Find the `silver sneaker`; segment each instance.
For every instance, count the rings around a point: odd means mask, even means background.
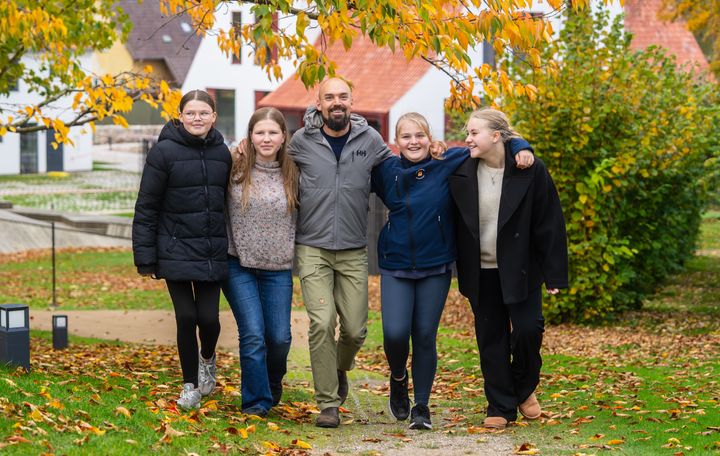
[[[177,406],[181,408],[186,410],[195,409],[199,408],[202,396],[198,390],[193,384],[189,383],[185,383],[181,392],[180,397],[177,401]]]
[[[202,355],[199,355],[198,387],[198,389],[202,396],[206,396],[212,393],[216,385],[216,355],[213,354],[212,358],[207,361],[203,359]]]

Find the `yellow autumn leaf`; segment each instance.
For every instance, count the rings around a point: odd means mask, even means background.
[[[272,430],[273,431],[277,431],[279,428],[280,427],[276,424],[272,422],[268,422],[267,425],[268,429]]]
[[[44,421],[44,417],[42,413],[37,409],[34,409],[29,415],[32,420],[37,422],[41,422]]]
[[[165,428],[164,436],[165,435],[166,436],[177,437],[185,435],[185,433],[174,429],[170,426],[168,424]]]
[[[620,445],[625,443],[625,441],[620,439],[612,439],[607,442],[608,445]]]
[[[119,414],[126,416],[127,418],[131,418],[131,412],[126,408],[122,406],[118,406],[115,410],[116,413]]]
[[[218,401],[216,400],[209,400],[211,401],[207,401],[203,406],[203,408],[206,408],[210,410],[218,410]]]
[[[312,446],[308,443],[299,439],[295,439],[290,443],[295,446],[299,448],[306,449],[312,449]]]
[[[87,430],[96,435],[101,436],[105,434],[107,430],[103,430],[98,428],[94,426],[90,426]]]

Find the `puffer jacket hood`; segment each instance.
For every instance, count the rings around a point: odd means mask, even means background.
[[[167,122],[162,129],[157,141],[170,140],[183,146],[194,147],[200,147],[205,146],[207,147],[218,146],[224,143],[224,139],[221,133],[213,127],[210,130],[205,138],[201,138],[190,133],[185,129],[181,122],[175,119]]]

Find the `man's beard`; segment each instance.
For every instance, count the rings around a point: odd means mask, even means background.
[[[345,109],[343,117],[339,119],[333,118],[331,109],[328,117],[323,117],[323,120],[326,126],[332,130],[338,132],[344,130],[348,125],[350,121],[350,114]]]

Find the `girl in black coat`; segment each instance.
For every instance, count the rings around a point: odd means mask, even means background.
[[[450,190],[457,209],[456,233],[458,282],[461,293],[469,299],[475,318],[475,327],[488,407],[485,427],[501,429],[516,418],[518,409],[527,419],[538,419],[542,412],[534,392],[539,382],[541,363],[540,350],[544,328],[541,287],[544,282],[549,294],[555,294],[568,285],[567,248],[565,225],[558,194],[543,162],[537,159],[531,168],[518,169],[508,147],[509,140],[517,135],[510,127],[507,117],[502,112],[492,109],[483,109],[472,114],[467,125],[470,156],[449,178]]]
[[[225,224],[225,198],[231,163],[231,156],[222,136],[213,126],[216,119],[215,104],[211,96],[204,91],[196,90],[188,93],[181,99],[179,120],[171,120],[161,131],[158,142],[149,152],[142,176],[133,223],[133,250],[135,264],[140,274],[165,279],[175,310],[178,349],[183,373],[183,389],[177,403],[180,408],[199,408],[201,397],[210,394],[215,386],[215,348],[220,331],[219,314],[220,281],[227,276],[227,253],[228,245]],[[199,327],[201,350],[199,354],[196,332]]]

